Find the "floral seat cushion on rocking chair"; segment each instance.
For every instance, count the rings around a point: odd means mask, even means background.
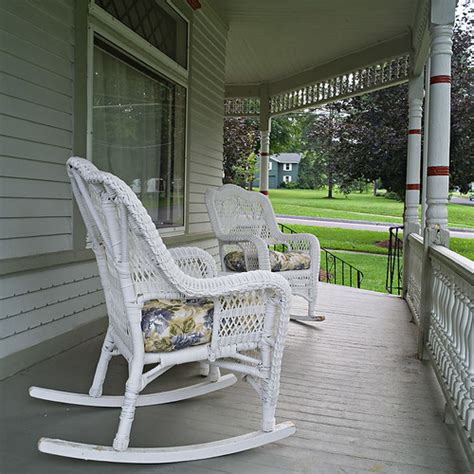
[[[144,338],[145,352],[170,352],[188,347],[207,343],[211,341],[214,308],[213,302],[205,299],[190,299],[186,300],[172,299],[149,300],[143,305],[141,327]]]
[[[304,253],[295,251],[283,252],[269,250],[270,266],[272,272],[281,272],[295,270],[305,270],[311,267],[311,257]],[[245,255],[243,251],[231,251],[225,255],[224,260],[226,266],[228,270],[238,272],[243,272],[247,271],[245,260]]]

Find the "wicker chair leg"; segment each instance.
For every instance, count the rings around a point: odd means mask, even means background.
[[[143,368],[132,362],[130,365],[130,370],[129,377],[126,384],[126,389],[120,417],[119,425],[113,444],[113,449],[117,451],[124,451],[128,448],[131,428],[134,418],[137,401],[141,386],[140,382]]]
[[[109,363],[113,355],[113,351],[115,350],[115,346],[109,329],[106,335],[103,343],[99,360],[96,369],[92,385],[89,391],[89,396],[97,398],[102,396],[103,385],[106,375]]]

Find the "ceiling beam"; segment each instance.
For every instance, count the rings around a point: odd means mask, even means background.
[[[261,90],[260,84],[250,84],[236,85],[230,84],[225,86],[225,98],[239,98],[256,97],[260,97],[260,88]]]
[[[412,41],[411,35],[408,31],[406,34],[384,42],[363,50],[356,52],[283,79],[268,83],[269,94],[273,95],[288,91],[309,85],[348,73],[382,61],[388,59],[410,53]],[[260,84],[229,84],[225,86],[225,98],[252,97],[260,97]]]
[[[394,57],[401,56],[410,52],[410,33],[404,35],[381,43],[371,47],[333,60],[333,61],[323,64],[281,80],[276,81],[269,84],[269,93],[272,95],[306,86],[334,77],[336,77]]]

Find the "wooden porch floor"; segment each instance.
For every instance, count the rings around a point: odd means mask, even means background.
[[[281,442],[235,455],[192,463],[156,466],[112,465],[73,460],[45,455],[36,452],[36,442],[41,435],[99,444],[110,444],[117,425],[118,410],[69,406],[31,399],[27,395],[28,386],[33,385],[87,392],[102,340],[96,338],[43,362],[1,383],[0,456],[0,472],[4,474],[29,473],[49,474],[80,473],[239,473],[349,473],[372,472],[397,473],[460,473],[469,472],[452,427],[442,422],[443,400],[434,375],[428,363],[420,363],[415,356],[415,331],[406,303],[399,298],[366,291],[322,284],[319,300],[319,313],[327,316],[326,322],[318,324],[291,323],[283,368],[280,403],[277,413],[278,421],[293,420],[297,426],[297,433]],[[244,433],[258,428],[259,409],[255,394],[248,384],[239,381],[234,387],[196,399],[164,406],[139,408],[132,432],[132,446],[158,446],[204,442]],[[152,386],[151,390],[186,384],[190,376],[198,378],[196,364],[173,369]],[[104,392],[120,394],[126,371],[124,362],[117,358],[112,361]],[[303,310],[302,302],[295,301],[295,312]]]

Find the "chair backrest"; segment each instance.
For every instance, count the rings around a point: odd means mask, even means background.
[[[132,190],[119,178],[111,174],[100,171],[90,162],[82,158],[72,157],[66,163],[74,194],[88,231],[88,240],[96,256],[105,297],[109,319],[116,334],[128,348],[132,351],[132,338],[129,321],[130,315],[127,311],[127,305],[136,302],[139,297],[151,294],[165,298],[180,298],[180,294],[176,289],[175,282],[182,274],[163,242],[155,226],[147,212]]]
[[[226,184],[219,188],[207,191],[206,196],[206,203],[210,216],[212,228],[219,239],[227,235],[242,237],[250,235],[257,236],[268,241],[277,229],[276,219],[269,199],[260,193],[245,190],[238,186],[230,184]]]

